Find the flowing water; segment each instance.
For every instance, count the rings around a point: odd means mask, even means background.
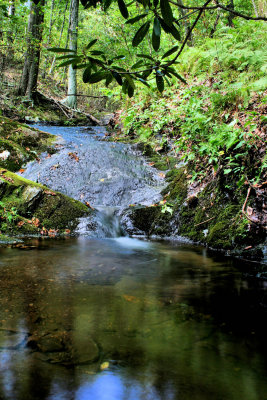
[[[63,135],[65,142],[59,154],[41,157],[41,164],[31,164],[26,172],[31,179],[35,178],[67,193],[69,187],[76,198],[80,196],[99,208],[98,228],[96,238],[85,235],[76,238],[54,239],[29,239],[30,248],[0,248],[0,400],[208,400],[267,400],[266,281],[254,278],[243,272],[252,270],[254,265],[225,258],[217,254],[210,254],[202,247],[180,242],[149,241],[117,236],[120,232],[119,220],[113,217],[117,210],[126,206],[131,202],[147,204],[160,197],[159,192],[164,183],[142,157],[131,150],[129,146],[102,142],[94,139],[85,132],[76,132],[68,128]],[[82,226],[87,221],[81,221],[80,231],[87,232]],[[75,152],[80,161],[68,154]],[[127,189],[121,184],[120,179],[124,179]],[[75,175],[79,165],[81,175]],[[85,169],[82,159],[89,164]],[[99,167],[93,166],[95,159]],[[112,197],[112,192],[116,193],[116,199]]]

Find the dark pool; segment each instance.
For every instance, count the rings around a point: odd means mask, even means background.
[[[0,400],[164,400],[262,400],[267,399],[266,330],[266,282],[248,277],[241,272],[242,263],[207,255],[205,249],[181,243],[149,242],[128,238],[106,239],[91,239],[83,237],[78,239],[52,240],[31,240],[29,249],[9,248],[0,250]]]

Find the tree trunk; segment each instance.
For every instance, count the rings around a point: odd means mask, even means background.
[[[50,19],[49,28],[48,36],[47,41],[47,47],[49,47],[51,39],[52,27],[55,20],[53,17],[53,15],[55,4],[55,0],[52,0],[51,3]],[[44,63],[44,67],[42,75],[42,78],[45,79],[46,73],[46,67],[48,60],[48,55],[46,55]]]
[[[228,25],[232,27],[234,26],[233,21],[233,20],[235,16],[233,13],[229,12],[228,16],[227,20],[228,18]],[[234,10],[234,0],[230,0],[229,5],[228,3],[228,8],[231,8],[229,9]]]
[[[183,17],[187,16],[186,15],[187,11],[185,9],[181,8],[179,8],[181,15],[184,19],[183,18],[182,23],[185,29],[185,35],[186,37],[190,29],[190,24],[188,19]],[[187,43],[189,47],[193,45],[193,38],[192,33],[191,33]],[[182,0],[177,0],[177,4],[182,6],[184,5]]]
[[[70,27],[69,31],[70,41],[69,48],[77,53],[78,26],[78,10],[79,0],[71,0],[70,19]],[[78,108],[77,107],[77,73],[75,69],[70,65],[68,73],[68,96],[64,102],[68,106],[74,109]]]
[[[217,15],[213,28],[211,30],[210,34],[210,38],[213,38],[214,34],[216,31],[217,27],[220,17],[220,12],[218,12]]]
[[[256,4],[254,0],[252,0],[252,2],[254,10],[256,17],[258,17],[259,16]]]
[[[63,20],[60,33],[58,48],[59,47],[61,46],[61,41],[64,28],[65,25],[66,13],[68,6],[68,0],[67,1],[65,7]],[[56,59],[56,56],[54,56],[49,72],[49,75],[52,74],[54,67]]]
[[[30,99],[34,99],[36,97],[37,89],[37,84],[39,68],[40,56],[40,46],[42,38],[42,26],[44,18],[44,13],[43,9],[44,5],[44,0],[42,0],[36,5],[31,1],[30,13],[28,22],[27,37],[27,50],[25,55],[25,59],[19,90],[19,94],[24,96],[27,95]]]

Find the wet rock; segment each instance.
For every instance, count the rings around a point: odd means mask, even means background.
[[[149,235],[151,231],[155,218],[158,213],[159,209],[158,207],[133,207],[126,209],[123,213],[121,217],[121,223],[124,229],[128,234],[133,235]]]
[[[0,349],[10,349],[8,350],[16,349],[22,345],[26,341],[27,335],[25,332],[19,332],[1,328],[0,331]]]
[[[43,192],[41,188],[36,186],[28,186],[23,190],[22,197],[23,199],[27,205],[28,210],[33,209],[36,207],[36,203],[40,200],[42,193]]]
[[[45,353],[52,352],[60,352],[64,350],[65,349],[64,342],[64,334],[48,334],[47,336],[41,337],[37,343],[37,347],[40,351]]]
[[[28,338],[27,346],[36,352],[36,357],[42,360],[55,364],[55,363],[70,366],[95,362],[99,357],[99,350],[97,345],[87,333],[80,333],[76,335],[76,332],[70,331],[54,331],[56,332],[46,334],[41,336],[34,335]]]

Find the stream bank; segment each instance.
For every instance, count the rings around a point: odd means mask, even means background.
[[[253,260],[266,262],[266,234],[264,201],[266,197],[265,187],[253,187],[245,186],[242,190],[235,193],[225,188],[225,183],[220,176],[208,179],[204,184],[192,184],[190,166],[177,165],[177,159],[170,159],[170,157],[154,155],[150,158],[159,166],[165,170],[168,186],[162,191],[163,202],[146,208],[140,207],[126,210],[123,215],[122,224],[134,235],[145,235],[149,237],[186,237],[197,243],[202,244],[212,249],[231,255]],[[246,214],[250,213],[250,217]]]
[[[214,249],[233,255],[257,261],[264,261],[264,251],[265,230],[262,224],[254,223],[252,218],[262,218],[264,211],[262,207],[264,203],[264,187],[252,187],[247,199],[247,186],[235,194],[226,188],[226,183],[220,174],[214,177],[209,176],[203,184],[192,183],[190,165],[185,165],[167,153],[168,149],[155,152],[150,145],[142,143],[128,144],[120,143],[124,138],[110,136],[114,142],[104,140],[107,134],[104,127],[88,127],[84,128],[66,127],[58,127],[38,125],[28,128],[24,126],[25,132],[21,133],[21,128],[16,125],[12,135],[8,134],[4,144],[13,141],[17,150],[18,143],[23,146],[25,140],[33,147],[24,152],[29,158],[20,157],[21,162],[33,160],[19,172],[22,177],[15,177],[2,170],[2,191],[1,196],[8,210],[15,209],[15,213],[6,212],[5,220],[1,224],[1,233],[6,234],[51,234],[75,232],[93,237],[111,237],[125,235],[158,238],[176,238],[185,237]],[[58,143],[55,148],[50,146],[59,132],[65,143]],[[13,161],[12,168],[17,170],[16,161]],[[44,129],[51,133],[37,133]],[[13,134],[19,130],[19,137]],[[75,203],[67,196],[76,199]],[[16,152],[12,159],[18,158]],[[4,162],[10,162],[10,156]],[[39,183],[48,187],[39,187]],[[32,136],[37,136],[32,143]],[[29,183],[25,178],[34,181]]]

